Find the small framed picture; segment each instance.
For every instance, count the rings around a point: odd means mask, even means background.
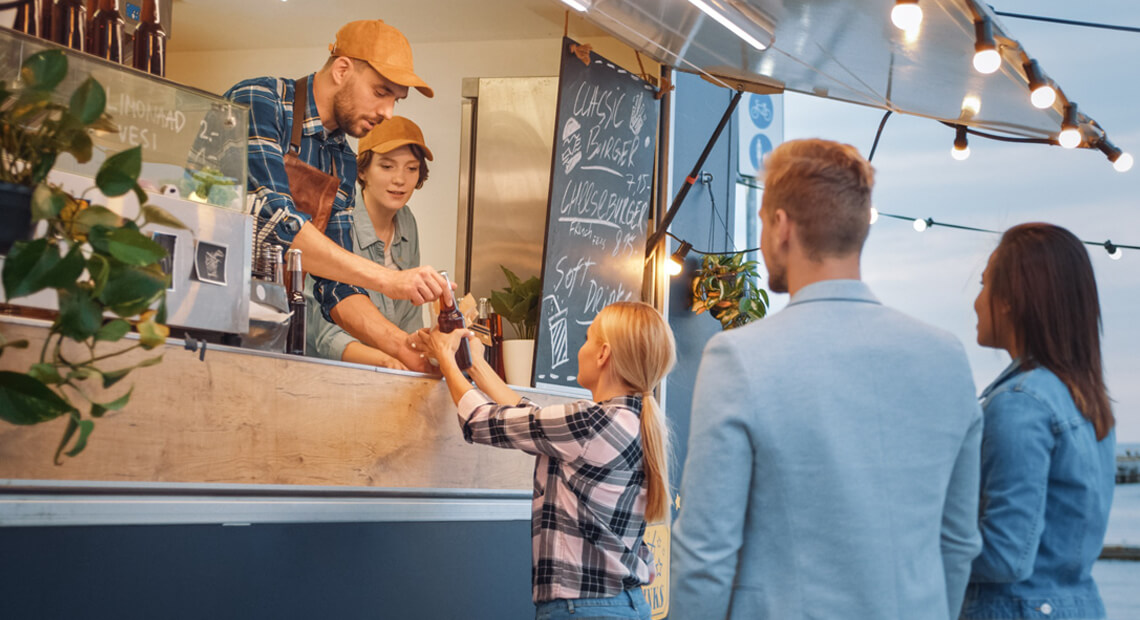
[[[166,292],[173,292],[175,289],[176,253],[177,243],[177,236],[168,233],[154,232],[152,235],[152,239],[166,250],[167,254],[159,263],[160,268],[165,274],[171,278]]]
[[[195,267],[196,277],[200,281],[222,286],[226,286],[226,266],[228,246],[202,241],[198,241],[195,252]]]

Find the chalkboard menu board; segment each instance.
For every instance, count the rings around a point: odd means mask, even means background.
[[[572,53],[573,40],[563,39],[555,135],[543,265],[543,295],[535,353],[534,376],[536,385],[577,387],[577,350],[585,341],[588,327],[597,312],[612,302],[640,299],[651,196],[659,111],[654,89],[639,77],[590,52],[588,65]]]

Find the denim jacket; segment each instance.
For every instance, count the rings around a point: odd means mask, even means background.
[[[984,427],[982,443],[980,525],[984,542],[983,553],[974,560],[961,618],[973,620],[1038,618],[1103,619],[1106,612],[1090,572],[1103,544],[1115,482],[1115,432],[1097,442],[1093,424],[1078,411],[1066,385],[1047,368],[1022,369],[1017,358],[983,393]]]

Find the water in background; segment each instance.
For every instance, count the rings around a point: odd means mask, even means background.
[[[1105,603],[1109,620],[1135,620],[1140,618],[1140,591],[1136,588],[1140,581],[1140,561],[1102,560],[1094,565],[1093,574]],[[1105,545],[1118,545],[1140,547],[1140,484],[1122,484],[1115,487],[1113,504],[1105,540]],[[1134,454],[1140,453],[1140,443],[1117,444],[1117,453],[1123,455],[1127,449]]]

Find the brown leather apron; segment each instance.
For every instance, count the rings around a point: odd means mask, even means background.
[[[290,146],[284,156],[284,164],[289,183],[291,196],[297,209],[311,217],[311,223],[323,233],[327,226],[340,182],[339,178],[336,174],[336,161],[332,161],[333,171],[331,175],[299,159],[299,152],[304,119],[307,112],[308,77],[296,81],[295,87],[292,130]]]

